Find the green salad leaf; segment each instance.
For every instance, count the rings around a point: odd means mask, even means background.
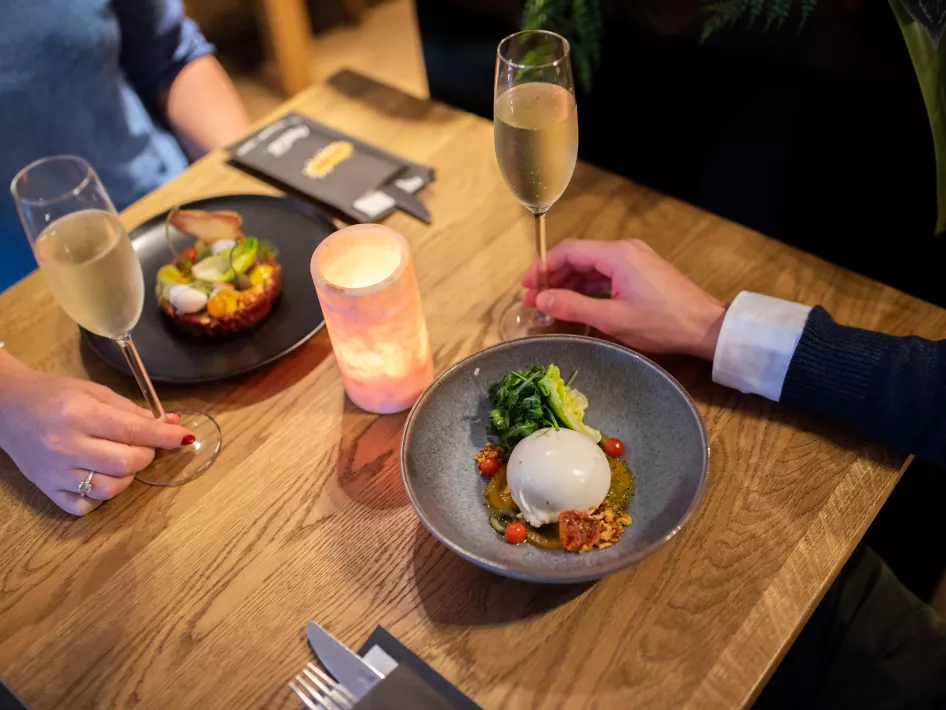
[[[539,388],[547,400],[550,407],[562,425],[586,436],[595,443],[599,442],[601,438],[600,432],[584,424],[583,417],[589,403],[587,397],[579,391],[568,386],[562,378],[559,368],[552,363],[548,369],[545,375],[539,382]],[[569,384],[575,379],[573,374]]]
[[[238,275],[246,273],[254,264],[259,248],[259,240],[254,237],[246,237],[230,250],[230,265],[233,272]]]
[[[598,443],[601,434],[583,423],[584,412],[588,405],[588,400],[582,393],[566,385],[557,366],[551,365],[547,368],[537,365],[529,369],[513,370],[498,382],[491,383],[488,389],[492,407],[486,433],[497,437],[503,446],[514,447],[519,441],[540,429],[566,427],[582,433]]]
[[[231,267],[231,253],[232,249],[227,249],[197,262],[192,266],[191,271],[193,277],[200,280],[210,282],[231,282],[236,275]]]

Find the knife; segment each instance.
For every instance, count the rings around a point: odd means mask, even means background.
[[[390,184],[382,187],[380,191],[387,195],[395,201],[395,205],[401,210],[427,224],[431,224],[431,215],[427,209],[423,204],[415,195],[396,184]]]
[[[310,621],[307,625],[306,629],[309,642],[321,662],[337,681],[359,700],[385,677],[375,668],[336,639],[316,623]]]
[[[417,174],[397,179],[392,183],[387,184],[366,193],[356,200],[352,206],[357,210],[372,219],[394,207],[428,224],[432,223],[429,211],[420,200],[416,197],[416,193],[430,181]]]

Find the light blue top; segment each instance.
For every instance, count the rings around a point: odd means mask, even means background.
[[[76,154],[88,160],[101,177],[116,207],[120,210],[182,171],[188,162],[177,141],[154,112],[158,97],[187,63],[214,50],[193,22],[184,16],[180,0],[22,0],[5,6],[0,21],[0,292],[36,267],[8,186],[18,171],[34,160],[56,154]]]

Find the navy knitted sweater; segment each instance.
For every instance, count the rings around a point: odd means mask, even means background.
[[[877,441],[942,465],[946,465],[946,341],[931,341],[916,336],[899,337],[838,325],[822,307],[815,307],[811,312],[787,372],[780,401],[786,405],[818,413],[847,424]]]

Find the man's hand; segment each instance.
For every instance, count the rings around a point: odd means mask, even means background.
[[[521,282],[528,290],[523,297],[523,303],[561,320],[584,323],[612,336],[632,348],[654,353],[684,353],[712,361],[725,312],[725,305],[697,286],[640,240],[620,241],[594,241],[569,239],[558,244],[548,253],[549,289],[540,293],[536,291],[536,266],[530,269]],[[611,299],[591,298],[608,293]]]

